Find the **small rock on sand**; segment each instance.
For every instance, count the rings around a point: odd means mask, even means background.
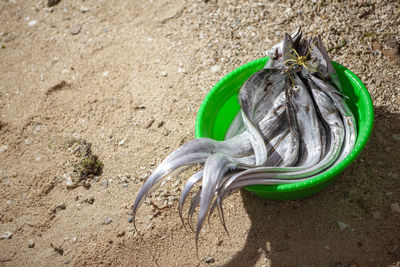
[[[0,153],[1,153],[5,152],[8,148],[8,146],[6,145],[2,145],[4,146],[0,146]]]
[[[102,179],[100,183],[100,184],[103,188],[107,188],[108,186],[108,180],[106,179]]]
[[[188,72],[183,68],[179,67],[178,70],[179,73],[184,73],[185,74]]]
[[[154,123],[155,119],[153,118],[151,118],[147,121],[146,121],[143,127],[146,129],[150,128],[153,123]]]
[[[123,146],[124,145],[126,141],[124,139],[122,140],[118,143],[119,146]]]
[[[13,235],[13,233],[11,232],[4,232],[0,237],[0,239],[10,239]]]
[[[28,25],[29,26],[31,27],[37,24],[39,22],[37,20],[33,20],[29,22]]]
[[[111,217],[107,217],[107,219],[106,217],[103,224],[107,225],[111,223],[112,222],[112,218]]]
[[[60,202],[57,206],[57,208],[64,210],[66,207],[65,203],[64,202]]]
[[[349,226],[347,225],[349,224],[344,223],[340,221],[337,221],[338,226],[341,231],[342,231]]]
[[[35,246],[35,242],[33,240],[29,240],[28,242],[28,246],[29,248],[33,248]]]
[[[219,71],[220,71],[221,67],[217,65],[213,66],[212,66],[210,70],[211,70],[211,72],[215,73]]]
[[[83,27],[79,24],[77,24],[70,27],[70,32],[72,35],[76,35],[76,34],[80,33],[80,32],[82,28]]]
[[[90,8],[83,6],[81,6],[80,9],[81,12],[84,13],[88,12],[90,9]]]
[[[68,188],[72,188],[73,187],[73,183],[72,178],[68,176],[66,179],[66,187]]]
[[[398,202],[394,202],[396,203],[392,203],[391,206],[392,211],[396,213],[400,213],[400,207]]]
[[[168,136],[170,132],[168,129],[164,129],[163,128],[162,133],[164,136]]]
[[[216,260],[212,257],[209,256],[205,257],[204,261],[207,263],[214,263],[215,261]]]
[[[44,11],[49,13],[53,12],[54,8],[52,7],[46,7],[42,9],[44,10]]]
[[[395,140],[400,141],[400,133],[395,133],[397,134],[392,134],[392,136]]]

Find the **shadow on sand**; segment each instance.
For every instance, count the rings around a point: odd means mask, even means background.
[[[244,247],[225,266],[252,266],[269,262],[274,266],[387,266],[400,260],[400,215],[391,210],[391,203],[400,202],[400,139],[400,114],[393,114],[380,107],[376,108],[374,129],[368,143],[358,159],[347,168],[334,184],[318,194],[306,199],[293,201],[275,201],[259,198],[244,190],[241,193],[246,210],[251,220],[251,224]],[[342,231],[338,225],[339,220],[348,226]]]

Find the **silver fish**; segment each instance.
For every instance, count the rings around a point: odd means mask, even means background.
[[[273,179],[267,184],[285,183],[298,182],[300,178],[317,174],[333,164],[334,161],[337,160],[343,144],[344,134],[343,124],[340,117],[339,109],[334,104],[334,100],[325,93],[317,88],[315,84],[310,79],[309,83],[317,105],[323,119],[328,125],[330,129],[330,146],[327,150],[327,153],[323,159],[311,167],[299,167],[277,168],[270,167],[260,168],[254,168],[240,173],[231,177],[224,186],[225,187],[224,191],[228,191],[231,190],[230,186],[236,181],[244,180],[249,181],[249,178],[256,179]]]
[[[326,170],[335,166],[348,155],[355,145],[357,134],[355,118],[345,101],[339,80],[320,38],[301,39],[303,33],[298,29],[291,35],[285,34],[283,41],[268,51],[270,59],[262,70],[258,71],[247,80],[240,89],[238,97],[241,108],[228,129],[224,141],[216,141],[206,138],[201,138],[185,144],[170,154],[147,179],[136,197],[133,209],[133,220],[144,197],[157,187],[168,177],[176,176],[194,164],[204,164],[204,169],[195,173],[184,186],[178,209],[182,222],[184,221],[182,214],[185,201],[196,184],[202,183],[200,187],[191,199],[187,215],[190,228],[195,232],[196,249],[198,252],[198,238],[206,217],[210,218],[216,208],[223,226],[226,231],[222,201],[233,192],[245,186],[259,184],[285,184],[306,181]],[[192,225],[192,218],[198,205],[199,209],[197,225],[195,230]]]

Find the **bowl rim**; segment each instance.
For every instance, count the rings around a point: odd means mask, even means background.
[[[338,63],[331,61],[335,68],[339,67],[344,68],[344,74],[357,85],[352,87],[359,89],[359,98],[361,98],[365,105],[366,109],[366,119],[362,128],[358,133],[356,143],[353,149],[348,156],[335,166],[307,180],[289,184],[269,185],[252,185],[245,188],[250,191],[263,193],[290,192],[297,191],[309,188],[330,180],[339,174],[354,161],[364,148],[370,136],[373,127],[374,111],[371,97],[367,89],[360,79],[355,74],[345,67]],[[224,85],[226,81],[236,76],[245,70],[261,64],[265,64],[269,58],[267,57],[263,57],[245,64],[235,69],[226,75],[220,80],[216,84],[208,93],[201,104],[198,111],[195,124],[195,138],[206,137],[201,135],[201,124],[204,119],[207,107],[213,98]]]

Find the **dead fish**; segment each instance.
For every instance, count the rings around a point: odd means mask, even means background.
[[[217,209],[223,226],[226,231],[222,201],[233,192],[245,186],[256,184],[284,184],[305,181],[336,165],[349,154],[355,144],[357,133],[355,119],[345,100],[339,80],[320,38],[302,39],[302,34],[299,29],[291,35],[286,34],[283,41],[269,50],[270,59],[262,70],[258,71],[247,80],[239,91],[239,103],[241,108],[227,131],[224,142],[205,138],[198,139],[185,144],[170,154],[147,179],[136,197],[133,209],[133,220],[143,198],[162,183],[168,177],[172,178],[193,165],[199,164],[205,167],[196,173],[185,183],[178,209],[182,221],[183,208],[186,200],[195,185],[202,183],[200,187],[191,199],[187,215],[188,224],[195,232],[196,250],[198,246],[198,238],[206,217],[210,218],[213,211]],[[196,229],[192,227],[192,218],[199,205],[199,213]]]

